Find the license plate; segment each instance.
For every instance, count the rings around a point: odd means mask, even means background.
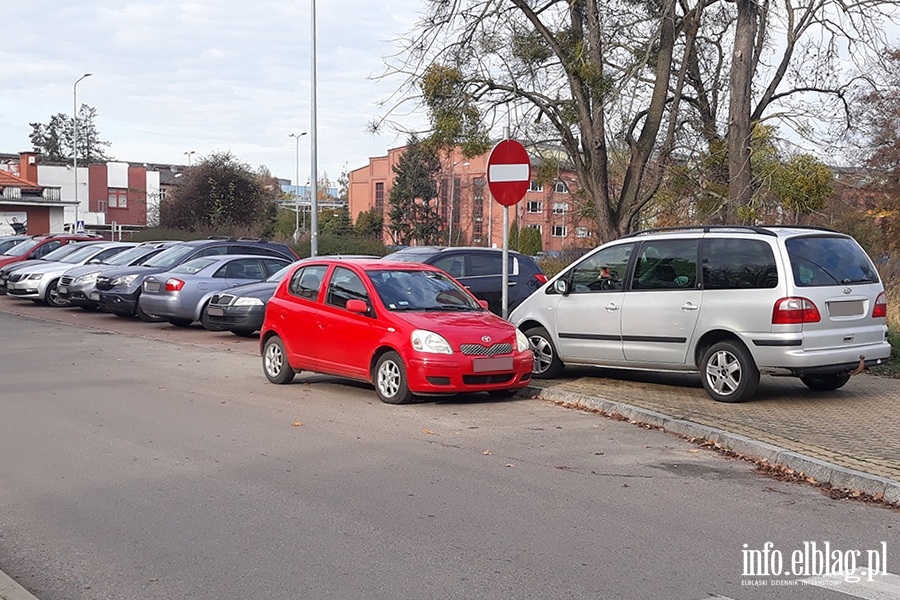
[[[847,316],[862,315],[864,312],[864,303],[860,299],[855,301],[831,302],[828,303],[829,313],[832,316]]]
[[[493,371],[508,371],[513,369],[513,357],[508,356],[506,357],[476,358],[473,359],[473,371],[477,373]]]
[[[100,296],[99,292],[91,292],[89,295],[89,299],[92,301],[99,302],[100,300]]]
[[[58,292],[62,294],[66,294],[68,291],[68,290],[67,286],[58,286]]]
[[[220,307],[215,307],[211,306],[206,309],[209,316],[224,316],[224,309]]]
[[[158,292],[160,289],[160,284],[155,282],[149,282],[145,284],[146,286],[146,291],[151,292]]]

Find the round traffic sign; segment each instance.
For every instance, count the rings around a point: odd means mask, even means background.
[[[494,147],[489,156],[487,166],[487,178],[491,194],[501,204],[507,206],[514,205],[523,199],[530,185],[531,175],[531,163],[530,158],[524,146],[516,140],[503,140]]]

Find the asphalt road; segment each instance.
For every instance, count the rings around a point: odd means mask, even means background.
[[[745,577],[745,553],[771,542],[790,569],[792,554],[812,542],[843,553],[860,550],[858,575],[871,551],[883,551],[889,571],[897,572],[899,513],[872,505],[828,499],[812,487],[778,482],[756,474],[746,462],[725,459],[668,434],[525,398],[499,402],[483,394],[397,407],[380,404],[373,388],[317,375],[301,375],[288,387],[267,384],[251,342],[234,346],[199,329],[170,333],[167,325],[147,325],[103,315],[79,316],[79,326],[0,312],[0,568],[42,600],[156,598],[325,599],[698,599],[711,597],[829,599],[864,597],[865,581],[853,584],[840,575],[837,586],[775,585],[798,577]]]

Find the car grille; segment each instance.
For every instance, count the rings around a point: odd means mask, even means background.
[[[224,306],[228,306],[235,300],[235,296],[227,294],[218,295],[217,294],[212,296],[210,303],[211,305]]]
[[[112,289],[111,279],[108,277],[97,277],[95,285],[97,289],[106,291]]]
[[[66,286],[70,286],[73,282],[74,281],[74,277],[68,276],[62,276],[60,280],[60,285]]]
[[[495,384],[506,383],[510,381],[514,378],[515,373],[507,373],[505,374],[479,375],[464,375],[463,380],[466,385],[476,385]]]
[[[503,354],[510,354],[512,351],[512,345],[509,343],[500,343],[490,346],[486,346],[479,344],[462,344],[460,347],[461,352],[465,355],[486,356],[493,356]]]
[[[23,277],[24,273],[14,273],[9,276],[8,282],[16,282],[20,281]]]
[[[449,377],[439,376],[427,376],[426,378],[429,383],[433,385],[450,385],[451,381]]]

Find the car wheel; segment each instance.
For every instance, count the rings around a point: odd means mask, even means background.
[[[186,328],[190,326],[193,322],[193,320],[184,318],[168,318],[167,321],[171,324],[177,327]]]
[[[712,345],[704,352],[701,362],[702,383],[709,395],[716,401],[732,403],[744,401],[750,398],[755,392],[758,385],[760,374],[751,355],[741,343],[725,340]]]
[[[514,396],[518,393],[519,389],[509,389],[505,390],[492,390],[488,392],[492,397],[499,398],[510,398]]]
[[[49,284],[45,294],[45,301],[49,306],[56,307],[63,307],[68,305],[68,302],[60,298],[58,290],[59,281],[58,279],[53,281]]]
[[[809,388],[816,391],[833,391],[843,386],[849,381],[850,377],[849,373],[844,372],[830,375],[809,375],[800,377],[801,381]]]
[[[165,321],[167,319],[146,313],[142,308],[140,302],[140,296],[139,296],[136,303],[136,307],[135,314],[141,321],[149,323],[156,323]]]
[[[218,332],[223,331],[224,328],[216,324],[210,322],[208,318],[207,309],[210,303],[207,303],[203,308],[201,314],[201,323],[204,328],[209,331]]]
[[[535,327],[526,331],[525,335],[529,341],[534,355],[534,360],[533,375],[537,378],[553,378],[558,376],[562,373],[564,366],[558,355],[557,351],[548,332],[542,327]]]
[[[399,354],[392,351],[381,356],[376,364],[374,384],[380,399],[384,402],[390,404],[404,404],[409,402],[413,396],[408,387],[405,366]]]
[[[278,384],[286,384],[293,380],[295,373],[288,362],[281,337],[274,336],[266,341],[263,350],[263,369],[266,377],[271,383]]]

